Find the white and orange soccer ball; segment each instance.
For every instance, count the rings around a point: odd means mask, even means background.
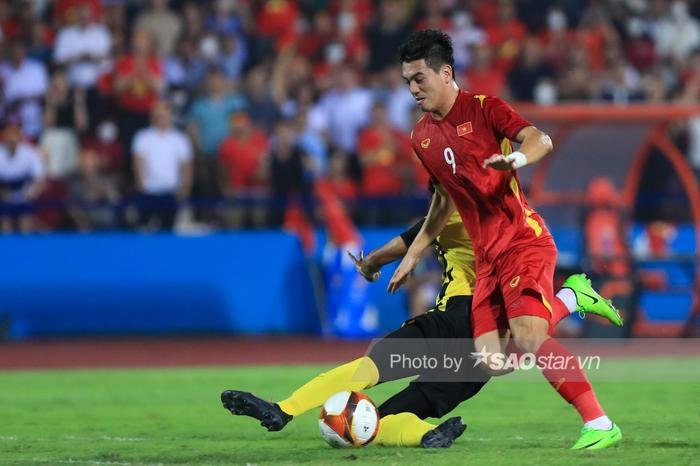
[[[324,403],[319,420],[319,426],[322,437],[334,448],[359,447],[369,444],[377,435],[379,428],[379,413],[373,402],[365,395],[358,392],[342,391],[332,396]]]

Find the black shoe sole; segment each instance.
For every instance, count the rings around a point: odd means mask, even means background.
[[[421,440],[421,446],[424,448],[449,448],[457,438],[463,434],[467,427],[462,421],[460,417],[454,417],[445,421],[432,430],[426,433]]]
[[[261,425],[269,431],[280,431],[287,423],[280,414],[275,412],[274,405],[251,394],[252,393],[233,390],[226,390],[221,395],[221,400],[224,407],[235,415],[242,415],[251,417],[261,421]]]

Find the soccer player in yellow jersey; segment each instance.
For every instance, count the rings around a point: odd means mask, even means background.
[[[443,284],[436,300],[435,309],[407,321],[399,328],[374,344],[364,356],[319,375],[300,387],[287,398],[276,403],[269,402],[247,392],[232,390],[223,391],[221,397],[224,407],[233,414],[254,417],[270,431],[279,431],[296,416],[320,406],[332,395],[343,390],[362,391],[383,382],[418,375],[409,385],[379,406],[380,426],[375,442],[389,446],[421,446],[425,448],[448,447],[463,433],[466,427],[460,417],[453,417],[436,426],[424,420],[429,417],[440,418],[480,391],[490,378],[467,361],[458,381],[423,380],[425,373],[411,368],[404,370],[390,370],[386,362],[390,352],[397,348],[397,339],[412,339],[411,343],[433,339],[460,341],[472,338],[471,300],[475,282],[474,255],[470,240],[462,224],[459,214],[454,212],[435,242],[436,252],[443,268]],[[366,256],[357,258],[350,254],[359,273],[370,281],[376,280],[383,266],[403,257],[423,225],[423,220]],[[567,313],[587,311],[574,300],[566,303]],[[415,349],[414,354],[432,351],[426,346]],[[565,288],[559,293],[572,291]]]

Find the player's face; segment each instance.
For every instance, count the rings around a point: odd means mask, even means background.
[[[402,63],[402,75],[405,81],[408,85],[411,93],[423,112],[434,112],[442,107],[444,98],[446,94],[446,90],[452,81],[451,67],[448,65],[443,65],[437,72],[427,65],[424,59]]]

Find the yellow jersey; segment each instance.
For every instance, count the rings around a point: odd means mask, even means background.
[[[442,267],[442,285],[437,297],[435,309],[444,311],[448,299],[455,296],[472,296],[476,282],[475,259],[472,244],[463,224],[459,214],[456,210],[450,217],[445,227],[434,242],[438,259]],[[423,225],[424,219],[417,223],[410,229],[400,235],[406,245],[410,246]]]

